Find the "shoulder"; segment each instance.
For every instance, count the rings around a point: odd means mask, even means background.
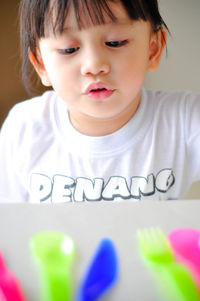
[[[168,114],[172,116],[176,113],[177,118],[182,116],[182,117],[200,112],[200,94],[189,91],[155,91],[145,90],[146,94],[146,101],[150,102],[150,105],[154,107],[154,113],[156,110],[160,114],[165,113],[163,114]]]
[[[1,139],[5,138],[12,140],[13,143],[21,144],[26,139],[33,139],[33,136],[40,138],[45,135],[46,132],[51,132],[52,124],[52,119],[56,117],[54,117],[54,109],[56,102],[57,96],[54,91],[46,91],[43,95],[39,96],[33,98],[19,103],[14,106],[10,111],[2,127],[1,132]]]
[[[50,119],[52,110],[55,105],[57,96],[55,92],[53,91],[46,91],[45,93],[40,96],[35,97],[31,99],[26,100],[16,104],[13,107],[10,111],[4,123],[4,124],[12,126],[23,126],[23,124],[26,124],[26,126],[30,125],[31,123],[36,124],[43,123],[44,120],[46,120]]]
[[[152,101],[162,104],[172,105],[172,104],[176,105],[178,104],[182,104],[188,101],[200,101],[200,94],[192,92],[193,91],[178,91],[180,90],[174,91],[164,91],[158,90],[154,91],[152,90],[144,89],[148,98]],[[171,102],[169,101],[173,101],[173,103]]]
[[[41,95],[21,102],[15,105],[10,111],[7,119],[9,119],[14,116],[14,120],[19,117],[22,120],[38,119],[42,117],[45,117],[50,110],[50,109],[54,104],[57,97],[55,92],[53,91],[46,91],[45,93]]]
[[[176,138],[184,139],[188,142],[194,137],[200,139],[196,137],[200,137],[200,94],[189,91],[153,91],[145,90],[146,95],[145,99],[147,106],[148,113],[151,112],[152,120],[152,125],[158,130],[167,132],[171,135],[176,133]]]

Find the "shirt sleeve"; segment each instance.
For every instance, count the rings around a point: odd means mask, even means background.
[[[8,202],[13,203],[25,202],[27,198],[27,193],[22,184],[18,175],[17,170],[18,156],[19,156],[18,152],[16,148],[17,133],[19,129],[17,119],[18,119],[15,115],[15,111],[16,110],[12,109],[4,123],[1,129],[0,136],[0,203]]]
[[[200,94],[190,94],[192,95],[188,95],[188,98],[186,102],[186,118],[185,123],[186,139],[188,159],[188,167],[192,176],[194,177],[194,181],[199,181],[200,179]]]

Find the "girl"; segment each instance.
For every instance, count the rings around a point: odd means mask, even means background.
[[[200,145],[200,96],[185,92],[151,92],[142,87],[147,72],[157,71],[166,42],[168,29],[159,12],[157,0],[132,0],[128,1],[88,0],[71,1],[67,0],[22,0],[21,5],[21,36],[23,48],[23,76],[27,83],[28,62],[30,61],[45,86],[53,87],[52,91],[46,92],[42,95],[17,105],[12,109],[3,126],[0,138],[0,195],[2,201],[21,202],[75,202],[109,200],[175,199],[183,197],[193,182],[200,179],[200,158],[198,154]]]

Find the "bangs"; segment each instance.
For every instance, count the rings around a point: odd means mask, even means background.
[[[71,7],[74,11],[76,20],[78,28],[82,29],[90,25],[100,25],[106,23],[107,18],[113,22],[117,22],[117,18],[114,14],[110,8],[109,3],[121,3],[131,20],[136,20],[141,19],[145,21],[149,20],[152,24],[152,19],[148,12],[148,7],[143,6],[143,1],[138,0],[132,1],[127,0],[123,1],[117,0],[67,0],[59,1],[53,0],[49,2],[49,7],[46,11],[44,19],[44,23],[42,35],[43,37],[47,35],[51,32],[55,34],[59,33],[60,35],[63,31],[65,22]]]
[[[44,30],[43,35],[45,35],[52,31],[55,34],[59,33],[60,35],[63,31],[65,22],[68,15],[70,9],[73,9],[78,27],[80,30],[87,27],[90,24],[94,25],[98,25],[105,24],[105,17],[107,17],[113,22],[117,21],[116,17],[111,10],[107,2],[116,2],[118,1],[96,0],[65,0],[63,1],[52,1],[49,8],[45,14],[44,25]]]
[[[28,32],[29,36],[33,35],[30,40],[36,40],[47,36],[53,32],[53,34],[61,34],[63,31],[65,22],[70,10],[73,9],[78,28],[81,29],[91,25],[98,25],[105,24],[108,19],[114,22],[118,21],[110,7],[109,3],[121,3],[130,19],[135,20],[141,19],[145,21],[150,21],[154,30],[157,30],[163,26],[168,29],[161,16],[160,17],[157,0],[80,0],[30,0],[30,4],[29,1],[23,0],[21,19],[21,23],[24,31]],[[27,19],[23,19],[26,14]]]

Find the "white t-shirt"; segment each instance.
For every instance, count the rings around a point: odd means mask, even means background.
[[[125,199],[133,201],[151,199],[157,200],[174,199],[182,199],[194,181],[200,180],[200,95],[196,95],[189,92],[173,92],[149,91],[143,88],[141,102],[136,113],[130,121],[115,133],[101,137],[88,137],[75,130],[69,121],[67,107],[64,101],[60,99],[54,91],[49,91],[40,96],[18,104],[11,110],[2,128],[0,138],[0,202],[48,202],[59,203],[64,202],[103,201],[116,201]]]

